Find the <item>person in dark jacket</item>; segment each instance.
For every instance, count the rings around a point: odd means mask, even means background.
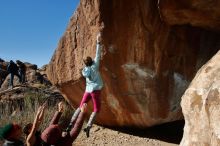
[[[19,73],[19,74],[21,78],[21,83],[24,84],[26,80],[26,67],[24,63],[19,60],[16,60],[16,62],[18,66],[19,70],[18,69]]]
[[[10,74],[10,87],[13,88],[14,86],[13,82],[14,78],[14,75],[16,75],[19,79],[20,84],[21,82],[21,78],[18,72],[18,70],[19,70],[17,65],[11,60],[10,61],[10,62],[8,66],[7,65],[7,70]]]
[[[20,125],[12,123],[10,123],[4,126],[4,127],[0,129],[0,138],[5,140],[3,146],[24,146],[24,144],[20,139],[22,135],[22,130]]]

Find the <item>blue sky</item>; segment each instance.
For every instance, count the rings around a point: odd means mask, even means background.
[[[0,58],[1,58],[7,61],[12,60],[16,60],[18,59],[22,61],[31,63],[36,64],[40,67],[45,64],[49,63],[50,60],[54,52],[61,37],[65,31],[70,19],[73,14],[79,3],[79,0],[0,0]]]

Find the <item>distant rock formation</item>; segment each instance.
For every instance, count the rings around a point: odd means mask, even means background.
[[[209,28],[216,28],[218,21],[216,21],[216,25],[208,25],[209,19],[204,17],[210,13],[206,10],[203,18],[199,24],[192,22],[201,19],[192,17],[186,21],[181,20],[181,16],[184,16],[185,11],[180,13],[180,19],[176,13],[175,21],[169,20],[173,17],[171,12],[177,9],[176,4],[182,5],[183,1],[176,1],[168,5],[166,0],[157,1],[153,0],[108,0],[96,0],[92,1],[86,0],[81,0],[77,10],[72,17],[65,33],[61,39],[48,67],[48,77],[53,84],[56,85],[63,95],[73,106],[77,107],[82,97],[85,87],[85,81],[81,76],[80,69],[84,67],[82,59],[89,55],[93,57],[95,56],[96,35],[103,25],[103,51],[100,69],[105,85],[101,95],[102,101],[102,109],[96,121],[101,125],[114,126],[124,126],[147,127],[167,122],[178,120],[183,118],[180,105],[181,97],[199,68],[211,58],[217,51],[220,47],[220,35],[216,32],[210,31]],[[203,9],[196,10],[201,13]]]
[[[38,69],[37,65],[26,62],[25,61],[26,71],[26,78],[27,84],[29,84],[39,82],[43,84],[43,81],[46,84],[51,84],[47,78],[47,75],[45,74],[47,65],[45,65],[43,69]],[[8,66],[9,62],[2,61],[4,62],[0,62],[1,67],[0,70],[0,78],[1,78],[3,82],[1,86],[0,91],[6,90],[9,86],[10,75],[9,74],[7,71],[7,64]],[[15,76],[14,80],[14,84],[15,86],[20,84],[17,76]]]
[[[3,82],[3,83],[0,89],[0,118],[2,118],[7,115],[9,115],[18,110],[18,111],[27,110],[25,109],[24,108],[26,103],[24,102],[31,100],[30,103],[36,104],[34,103],[41,104],[46,101],[47,101],[48,106],[51,105],[55,106],[57,102],[63,100],[63,97],[57,89],[57,88],[53,86],[47,78],[46,72],[47,66],[46,64],[43,68],[37,68],[37,65],[25,62],[25,66],[27,67],[26,74],[26,78],[27,82],[24,84],[20,84],[19,81],[18,77],[15,76],[14,81],[14,87],[13,89],[9,88],[9,84],[10,76],[8,72],[6,70],[7,66],[9,63],[4,61],[2,62],[0,61],[1,68],[0,72],[0,76]]]
[[[220,61],[219,63],[220,57],[220,51],[209,61],[200,69],[191,83],[189,87],[184,94],[182,98],[181,104],[185,120],[184,135],[180,145],[183,146],[218,146],[220,143],[220,130],[219,126],[220,116]]]

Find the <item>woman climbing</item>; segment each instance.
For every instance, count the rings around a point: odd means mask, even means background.
[[[100,110],[101,104],[100,96],[101,90],[103,87],[103,82],[99,71],[99,67],[101,54],[101,34],[100,32],[97,36],[96,47],[96,55],[94,59],[94,60],[89,56],[85,59],[83,60],[85,65],[85,66],[82,71],[82,75],[86,78],[86,89],[82,99],[79,107],[78,107],[73,115],[71,120],[73,121],[78,116],[80,112],[80,108],[83,104],[88,102],[91,98],[92,99],[93,105],[93,111],[90,117],[86,127],[84,130],[84,132],[86,132],[87,137],[89,137],[89,133],[93,123],[94,123],[97,114]]]

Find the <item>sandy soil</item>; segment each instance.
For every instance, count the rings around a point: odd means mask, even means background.
[[[177,146],[180,142],[182,136],[182,132],[183,124],[177,123],[174,125],[166,126],[168,125],[151,128],[142,131],[132,130],[122,130],[118,131],[107,128],[101,127],[96,125],[95,124],[91,130],[91,133],[89,138],[88,139],[83,131],[82,131],[75,142],[74,142],[73,146]]]

